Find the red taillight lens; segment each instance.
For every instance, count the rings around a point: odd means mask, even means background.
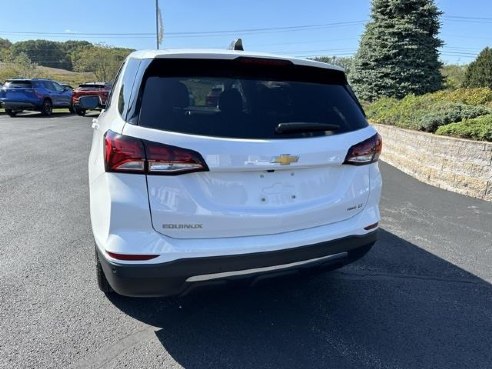
[[[107,172],[113,172],[170,175],[182,174],[199,171],[207,171],[208,168],[200,154],[194,151],[177,147],[117,134],[110,130],[105,133],[105,166]]]
[[[347,155],[345,159],[344,164],[357,165],[363,165],[372,163],[377,161],[381,153],[382,149],[382,139],[380,135],[376,134],[368,139],[357,144],[351,147],[348,151]]]
[[[150,260],[158,257],[160,255],[154,255],[134,254],[122,254],[106,251],[107,254],[111,257],[118,260],[131,261],[141,261]]]
[[[105,167],[107,172],[145,173],[145,151],[143,142],[139,139],[128,136],[119,135],[109,130],[105,135]]]

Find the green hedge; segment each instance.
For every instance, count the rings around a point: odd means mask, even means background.
[[[492,107],[492,89],[488,88],[459,88],[454,90],[446,90],[440,91],[430,94],[424,95],[425,98],[429,98],[433,101],[449,102],[460,103],[464,104],[477,106],[478,105],[484,105]]]
[[[453,103],[440,103],[442,104],[437,104],[429,111],[418,118],[416,129],[433,133],[441,126],[447,125],[451,123],[459,122],[465,119],[470,119],[492,113],[491,110],[481,106],[475,106]]]
[[[398,127],[429,132],[435,132],[438,127],[452,123],[461,121],[464,119],[469,119],[492,113],[492,109],[482,106],[476,106],[442,100],[444,95],[428,94],[421,96],[409,95],[401,100],[390,98],[382,98],[372,104],[365,107],[366,113],[369,120],[378,123],[398,126]]]
[[[382,98],[375,102],[364,107],[368,118],[372,122],[396,126],[404,128],[436,133],[437,134],[484,141],[492,141],[492,90],[488,88],[461,88],[451,91],[441,91],[420,96],[409,95],[400,100],[393,98]]]
[[[492,114],[473,119],[466,119],[462,122],[454,123],[442,126],[437,129],[436,134],[476,140],[483,141],[492,141]]]
[[[417,126],[417,122],[421,115],[425,114],[429,109],[432,104],[427,100],[421,98],[414,95],[408,95],[401,100],[394,98],[384,97],[369,105],[365,106],[365,109],[368,119],[377,123],[398,126],[404,128],[411,128],[415,129]]]

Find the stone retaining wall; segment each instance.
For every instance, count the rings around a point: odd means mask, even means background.
[[[451,191],[485,200],[492,201],[492,143],[465,140],[408,130],[386,125],[373,124],[383,138],[383,151],[381,159],[423,182]]]

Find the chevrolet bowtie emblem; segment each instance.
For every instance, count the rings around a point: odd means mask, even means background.
[[[300,156],[294,156],[287,154],[282,154],[282,155],[274,157],[271,162],[272,163],[276,163],[282,165],[289,165],[298,161],[299,157]]]

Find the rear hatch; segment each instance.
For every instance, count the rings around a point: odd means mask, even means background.
[[[148,68],[139,97],[140,103],[138,125],[125,125],[124,134],[143,139],[147,146],[147,159],[175,163],[166,169],[161,166],[147,175],[149,201],[153,225],[158,232],[174,238],[207,238],[267,235],[310,228],[339,222],[354,216],[364,208],[369,195],[369,167],[343,164],[351,147],[374,135],[348,86],[343,72],[328,69],[298,66],[283,60],[240,58],[232,61],[176,60],[156,60]],[[207,103],[207,97],[218,85],[223,89],[214,108]],[[202,166],[188,169],[184,163],[190,157]]]
[[[33,87],[32,82],[28,80],[12,80],[6,82],[2,89],[1,97],[3,101],[8,102],[20,102],[29,101],[35,98],[35,93]]]
[[[109,87],[104,84],[94,84],[83,84],[78,87],[74,90],[72,100],[73,98],[74,103],[78,103],[80,97],[85,96],[92,96],[96,95],[100,97],[101,104],[105,104],[109,93]]]

